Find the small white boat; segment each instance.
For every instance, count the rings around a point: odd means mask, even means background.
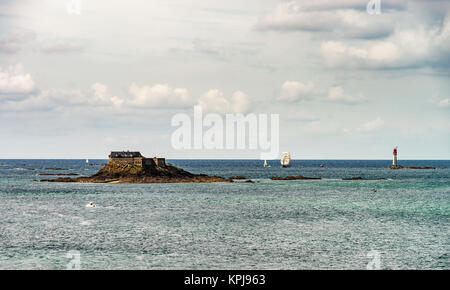
[[[89,159],[86,159],[86,163],[89,163]]]
[[[283,152],[281,156],[281,158],[280,162],[283,168],[284,167],[290,167],[291,158],[290,153],[291,152]]]

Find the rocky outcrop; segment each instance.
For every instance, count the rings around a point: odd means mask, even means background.
[[[62,177],[54,179],[44,179],[40,181],[53,182],[71,182],[94,183],[185,183],[192,182],[196,183],[215,182],[230,182],[233,180],[217,176],[210,176],[203,174],[194,174],[169,164],[164,167],[155,166],[151,167],[143,167],[130,164],[121,164],[110,162],[101,169],[95,174],[89,177],[78,177],[74,178]]]
[[[58,173],[54,174],[48,173],[42,173],[38,175],[43,176],[77,176],[80,174],[72,173],[65,174],[63,173]]]
[[[240,180],[249,179],[243,176],[232,176],[228,178],[230,178],[231,179]]]
[[[272,175],[271,180],[318,180],[323,179],[320,177],[309,177],[299,176],[295,176],[279,177],[273,176]]]
[[[342,180],[388,180],[385,178],[374,178],[370,179],[372,178],[355,177],[351,177],[349,178],[342,178]]]
[[[405,168],[403,166],[399,165],[393,165],[389,166],[389,169],[436,169],[436,167],[422,166],[412,166]]]
[[[387,168],[391,169],[403,169],[404,167],[400,165],[392,165]]]

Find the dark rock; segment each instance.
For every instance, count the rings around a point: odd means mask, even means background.
[[[400,165],[392,165],[387,168],[391,169],[403,169],[404,167]]]
[[[239,180],[246,179],[248,179],[246,177],[242,176],[232,176],[228,178],[233,179]]]
[[[351,177],[349,178],[342,178],[342,180],[388,180],[385,178],[375,178],[369,179],[371,178],[355,177]]]
[[[275,176],[271,177],[271,180],[319,180],[322,178],[320,177],[308,177],[300,176],[296,176],[278,177]]]
[[[67,168],[44,168],[41,170],[70,170]]]
[[[42,173],[38,175],[43,176],[75,176],[80,175],[75,173],[70,173],[66,174],[60,173],[53,174],[47,173]]]
[[[395,165],[391,165],[390,167],[389,165],[389,169],[436,169],[436,167],[422,166],[412,166],[405,168],[403,166],[399,165],[393,166]]]
[[[353,177],[349,178],[342,178],[342,180],[363,180],[363,178],[361,177]]]

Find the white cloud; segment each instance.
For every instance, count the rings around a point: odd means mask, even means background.
[[[226,98],[224,94],[219,90],[215,89],[211,89],[199,97],[197,105],[201,106],[205,112],[230,113],[244,113],[248,111],[250,107],[250,99],[246,94],[241,91],[237,91],[233,93],[231,99]]]
[[[94,97],[90,103],[107,105],[111,104],[115,106],[120,107],[124,102],[124,100],[115,96],[112,96],[108,91],[108,89],[106,85],[100,83],[96,83],[92,85],[92,88],[94,92]]]
[[[194,39],[193,42],[192,41],[194,51],[196,51],[202,53],[217,55],[221,54],[221,49],[213,45],[210,41],[199,39]]]
[[[10,53],[10,54],[19,52],[23,46],[25,44],[30,41],[35,39],[36,36],[34,32],[29,30],[19,30],[12,33],[7,37],[0,39],[0,53]]]
[[[173,106],[177,107],[189,105],[193,103],[189,96],[188,90],[184,88],[172,88],[167,84],[156,84],[152,86],[145,85],[140,87],[136,84],[132,83],[129,88],[129,92],[134,97],[130,100],[128,100],[128,104],[133,106],[152,107],[160,107]]]
[[[20,63],[15,65],[12,65],[5,69],[0,68],[0,94],[20,94],[29,93],[35,90],[35,83],[32,77],[29,73],[24,73],[23,67]]]
[[[438,104],[438,106],[444,108],[448,108],[450,105],[450,99],[448,98],[441,100]]]
[[[340,41],[327,41],[321,44],[321,52],[325,65],[332,67],[361,68],[398,68],[420,66],[448,66],[450,57],[450,14],[448,14],[440,26],[434,26],[430,28],[418,27],[399,29],[388,38],[381,40],[365,41],[350,45]]]
[[[365,133],[374,131],[378,130],[383,127],[385,123],[383,119],[380,117],[378,117],[374,120],[368,121],[364,123],[360,127],[352,128],[345,127],[341,129],[344,133],[348,134],[357,133]]]
[[[281,87],[280,93],[277,100],[283,101],[287,101],[292,102],[304,100],[309,99],[312,95],[316,94],[315,86],[313,82],[309,81],[305,83],[294,81],[285,81]]]
[[[257,29],[264,30],[294,31],[329,32],[336,36],[346,37],[367,38],[382,37],[390,34],[393,30],[392,20],[397,17],[396,13],[384,13],[375,17],[370,17],[365,10],[365,4],[360,1],[291,1],[279,3],[273,11],[260,18],[256,26]]]
[[[41,45],[40,50],[41,51],[45,53],[55,53],[74,52],[81,51],[83,50],[83,46],[81,44],[68,41],[61,40],[57,40],[57,41],[48,42]]]
[[[384,124],[384,121],[379,117],[377,119],[364,123],[362,127],[356,130],[366,132],[373,131],[380,129]]]
[[[250,105],[251,103],[249,98],[246,94],[241,91],[237,91],[233,93],[231,101],[231,110],[236,113],[242,113],[246,112],[250,109]]]
[[[329,101],[342,103],[349,104],[355,104],[363,102],[365,99],[363,95],[353,96],[345,94],[343,88],[340,86],[335,86],[337,87],[332,87],[329,89],[327,98]]]
[[[9,100],[5,102],[0,106],[2,110],[7,111],[43,111],[66,110],[72,109],[77,106],[87,106],[89,97],[77,90],[48,89],[33,94],[29,94],[25,99],[17,100]]]
[[[23,99],[9,99],[2,103],[1,108],[5,111],[55,111],[66,112],[79,109],[81,111],[97,110],[100,108],[108,109],[121,107],[124,102],[124,100],[110,94],[106,85],[99,83],[94,83],[91,87],[92,91],[88,93],[85,93],[79,90],[48,89],[29,94]]]

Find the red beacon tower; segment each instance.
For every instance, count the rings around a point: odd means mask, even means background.
[[[397,166],[397,145],[393,150],[393,164],[391,165],[396,166]]]

